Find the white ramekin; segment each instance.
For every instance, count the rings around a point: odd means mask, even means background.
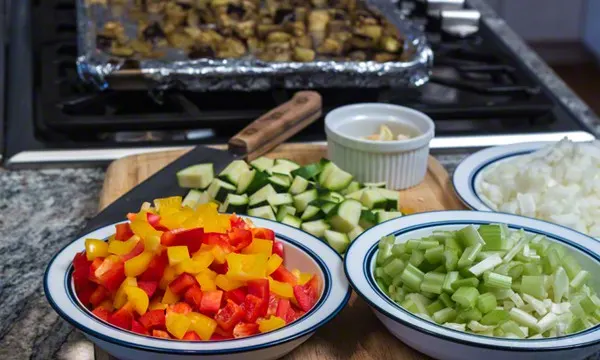
[[[389,188],[404,189],[417,185],[423,180],[427,170],[427,164],[429,152],[429,144],[434,135],[434,123],[428,116],[421,112],[408,108],[396,105],[376,103],[365,103],[340,107],[328,113],[325,119],[325,128],[328,144],[328,157],[341,168],[353,174],[359,182],[386,182]],[[418,135],[407,140],[395,141],[375,141],[362,138],[377,132],[379,127],[384,124],[390,126],[394,131],[394,127],[408,127],[418,131]]]

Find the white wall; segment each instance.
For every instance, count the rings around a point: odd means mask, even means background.
[[[600,60],[600,0],[588,0],[585,11],[586,16],[584,34],[584,40],[590,50],[592,50]]]

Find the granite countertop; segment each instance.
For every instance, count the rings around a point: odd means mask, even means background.
[[[14,171],[0,170],[0,359],[50,359],[81,360],[94,359],[92,345],[83,335],[59,317],[48,304],[43,293],[42,280],[46,264],[55,253],[74,238],[96,211],[99,193],[103,182],[104,169],[90,169],[30,170]],[[600,122],[587,106],[553,73],[493,11],[483,0],[469,0],[470,4],[481,11],[487,24],[498,33],[510,48],[521,56],[530,68],[534,70],[542,80],[583,123],[600,133]],[[439,155],[438,158],[450,172],[466,154]]]

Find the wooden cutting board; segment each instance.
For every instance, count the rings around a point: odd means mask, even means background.
[[[353,293],[349,303],[336,318],[321,328],[305,343],[284,358],[288,360],[346,359],[363,360],[396,359],[426,359],[426,356],[408,347],[391,335],[376,318],[365,302]],[[100,210],[105,207],[129,190],[186,152],[187,150],[150,153],[131,156],[116,160],[108,168],[100,198]],[[426,178],[420,185],[401,192],[400,203],[403,211],[420,212],[449,209],[465,209],[462,204],[455,195],[448,173],[438,161],[430,156]],[[286,158],[302,164],[315,162],[326,155],[326,147],[304,144],[283,144],[266,156],[274,158]],[[96,360],[113,359],[100,349],[96,348]]]

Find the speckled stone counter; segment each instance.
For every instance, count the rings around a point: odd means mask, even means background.
[[[0,169],[0,360],[21,359],[48,359],[81,360],[94,359],[93,346],[84,336],[63,320],[51,309],[44,296],[42,288],[43,272],[52,255],[74,238],[96,211],[99,192],[101,188],[104,175],[103,169],[79,169],[8,171]],[[600,122],[587,106],[553,73],[493,11],[483,0],[470,0],[470,4],[481,11],[487,24],[499,34],[508,47],[519,54],[525,62],[557,96],[584,124],[600,134]],[[468,154],[438,155],[438,159],[451,171]]]

